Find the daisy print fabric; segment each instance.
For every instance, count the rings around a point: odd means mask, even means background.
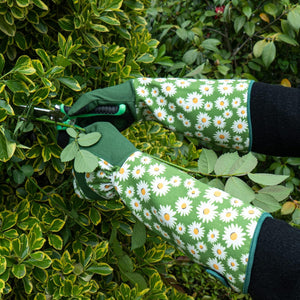
[[[249,80],[207,80],[197,79],[159,78],[155,79],[149,78],[140,78],[132,80],[136,96],[137,110],[138,119],[155,120],[160,122],[172,130],[180,132],[188,136],[198,138],[206,142],[228,148],[233,148],[237,150],[248,150],[250,133],[249,130],[247,110],[248,102],[248,93],[251,87],[253,81]]]
[[[123,201],[132,211],[137,218],[144,223],[147,228],[155,232],[186,254],[194,261],[217,273],[228,281],[230,286],[237,291],[242,291],[245,281],[248,262],[251,243],[257,227],[257,223],[262,217],[262,211],[233,197],[221,190],[203,184],[187,174],[159,161],[148,155],[137,151],[129,157],[118,171],[114,171],[111,178],[114,189],[120,196]],[[99,170],[92,180],[87,181],[88,185],[94,190],[103,192],[102,183],[99,183]]]

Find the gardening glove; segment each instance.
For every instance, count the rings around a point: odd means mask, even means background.
[[[75,181],[75,189],[79,196],[94,199],[100,196],[109,199],[117,195],[141,222],[148,228],[179,249],[193,260],[206,268],[208,272],[218,278],[225,284],[230,286],[237,291],[247,293],[250,280],[257,239],[263,222],[270,215],[222,191],[204,184],[185,173],[147,154],[140,152],[109,123],[96,123],[86,127],[86,132],[100,132],[102,136],[99,142],[85,149],[98,157],[99,165],[96,170],[90,173],[82,173]]]
[[[300,156],[300,90],[291,88],[255,82],[251,80],[214,80],[165,78],[140,78],[131,80],[120,85],[92,91],[81,96],[71,109],[68,115],[74,115],[85,106],[92,110],[99,105],[126,103],[127,109],[126,114],[118,117],[108,117],[104,119],[115,125],[119,130],[123,130],[135,120],[154,120],[175,131],[180,132],[187,136],[196,138],[208,145],[216,145],[227,148],[232,148],[237,150],[250,151],[272,155],[285,156]],[[78,121],[85,125],[95,122],[95,118]]]

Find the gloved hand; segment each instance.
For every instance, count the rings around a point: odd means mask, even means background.
[[[260,83],[249,80],[212,80],[171,78],[163,79],[139,78],[130,80],[120,85],[92,91],[81,96],[69,112],[69,116],[76,115],[83,108],[91,110],[100,105],[106,105],[125,104],[127,108],[126,112],[123,116],[79,119],[77,124],[82,127],[100,120],[110,122],[116,126],[119,130],[123,130],[136,120],[156,120],[168,128],[194,138],[213,146],[218,145],[222,147],[245,151],[252,151],[265,154],[281,156],[300,156],[300,124],[299,120],[300,114],[300,90],[298,89]]]
[[[99,166],[94,172],[85,174],[77,174],[75,182],[75,189],[80,197],[95,198],[99,197],[112,198],[117,194],[139,220],[145,224],[148,229],[153,231],[178,248],[193,260],[206,268],[210,274],[214,275],[237,291],[247,293],[250,280],[253,261],[261,225],[270,215],[238,199],[232,197],[223,191],[208,186],[196,180],[187,174],[157,160],[153,157],[139,151],[109,123],[95,123],[85,128],[87,133],[96,131],[101,133],[102,137],[99,142],[89,147],[83,147],[99,158]]]

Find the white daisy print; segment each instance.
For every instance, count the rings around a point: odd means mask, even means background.
[[[181,182],[181,178],[178,176],[172,176],[170,180],[170,184],[175,187],[178,187],[179,186]]]
[[[158,231],[161,232],[161,228],[160,224],[157,223],[153,223],[154,228]]]
[[[133,198],[130,203],[130,204],[132,208],[135,212],[138,212],[142,210],[142,207],[140,202],[137,198]]]
[[[211,229],[211,231],[210,229],[207,235],[208,240],[210,243],[214,243],[218,240],[219,236],[219,231],[215,229]]]
[[[261,215],[261,211],[257,208],[253,206],[249,206],[244,208],[243,209],[241,214],[243,217],[243,218],[248,220],[255,219]]]
[[[247,108],[244,106],[240,107],[239,107],[237,111],[238,116],[241,118],[246,118],[247,116]]]
[[[240,274],[239,277],[240,282],[244,283],[245,281],[245,274]]]
[[[128,186],[130,187],[127,187],[125,193],[128,198],[132,198],[134,195],[135,194],[134,189],[132,186]]]
[[[213,136],[216,141],[220,143],[227,143],[229,141],[230,137],[230,135],[228,131],[224,130],[218,130]]]
[[[155,89],[154,87],[151,91],[151,95],[154,97],[157,97],[159,94],[159,89],[155,87]]]
[[[167,181],[165,177],[158,177],[151,182],[153,194],[154,192],[156,196],[161,196],[165,195],[169,192],[170,186],[168,180]]]
[[[202,125],[202,128],[208,128],[206,127],[210,126],[211,122],[211,117],[206,113],[202,112],[198,114],[197,119],[198,123],[196,123]]]
[[[103,183],[105,184],[100,184],[100,190],[105,192],[109,191],[113,188],[112,184],[108,183]]]
[[[230,269],[234,271],[237,271],[239,266],[239,265],[236,259],[231,257],[229,257],[227,261],[227,264]]]
[[[147,202],[150,198],[150,190],[148,185],[149,184],[144,181],[140,181],[137,185],[136,187],[137,189],[137,194],[141,200]]]
[[[123,186],[122,185],[118,183],[114,183],[114,188],[115,190],[119,195],[122,194],[123,190]]]
[[[197,208],[197,215],[199,219],[205,223],[209,223],[209,222],[213,221],[217,214],[217,206],[214,205],[209,202],[200,202],[200,204]]]
[[[233,127],[231,127],[234,132],[240,134],[238,133],[242,133],[244,132],[248,129],[248,125],[247,122],[241,119],[237,119],[239,120],[234,121],[233,125],[231,126]]]
[[[173,210],[172,209],[170,205],[168,205],[164,206],[160,205],[159,213],[158,213],[161,218],[162,218],[163,222],[163,224],[170,228],[173,228],[177,219],[177,218],[173,216],[177,213]]]
[[[137,166],[136,166],[133,168],[132,175],[134,179],[138,179],[142,177],[144,175],[145,171],[145,167],[141,165]]]
[[[204,104],[204,108],[206,111],[210,111],[213,107],[213,103],[211,102],[207,102]]]
[[[192,238],[196,240],[200,240],[203,237],[204,233],[204,229],[201,224],[195,221],[193,223],[188,226],[188,232]]]
[[[202,140],[207,142],[211,142],[211,138],[206,136],[204,136],[203,135]]]
[[[100,169],[105,170],[110,170],[112,169],[112,165],[110,164],[106,161],[101,159],[101,160],[98,161],[98,162]]]
[[[201,138],[203,137],[203,133],[199,131],[197,131],[194,133],[196,137]]]
[[[133,161],[137,158],[139,158],[142,154],[142,152],[138,151],[137,151],[133,153],[129,156],[128,161]]]
[[[243,102],[246,103],[248,102],[248,93],[246,93],[248,92],[244,93],[243,98]]]
[[[243,140],[241,136],[236,135],[236,136],[233,137],[233,140],[237,143],[242,143]]]
[[[183,106],[185,102],[184,98],[181,97],[177,98],[176,102],[178,104],[176,105]]]
[[[216,100],[216,104],[215,102],[217,109],[222,110],[226,109],[226,108],[229,104],[227,99],[224,97],[220,97]]]
[[[250,222],[247,226],[247,231],[249,238],[251,238],[252,239],[256,228],[257,226],[257,222],[255,221]]]
[[[156,78],[155,81],[159,82],[162,83],[160,82],[165,82],[166,80],[166,78]]]
[[[247,140],[246,138],[244,145],[245,143],[245,147],[249,147],[249,143],[250,141],[248,137]]]
[[[238,91],[242,91],[248,88],[248,83],[243,82],[239,82],[236,86],[236,88]]]
[[[191,126],[191,122],[187,119],[184,119],[183,121],[183,125],[186,127],[190,127]]]
[[[227,280],[231,282],[231,283],[235,283],[236,281],[236,280],[232,274],[227,273],[226,276]]]
[[[161,229],[161,233],[164,238],[170,239],[170,237],[168,233],[166,231],[162,230]]]
[[[209,200],[213,202],[222,203],[223,203],[223,200],[228,198],[229,196],[230,195],[220,189],[214,188],[210,188],[206,190],[205,193],[204,197]]]
[[[187,249],[190,254],[197,259],[201,258],[200,257],[200,256],[197,251],[196,247],[194,245],[188,244],[187,247]]]
[[[147,156],[143,156],[140,161],[141,161],[142,164],[146,164],[147,165],[151,163],[151,158],[150,158]]]
[[[157,207],[151,207],[151,210],[152,214],[156,216],[157,217],[158,216],[158,212],[156,208]]]
[[[86,182],[89,183],[93,181],[94,181],[95,178],[94,173],[86,173],[85,176]]]
[[[187,102],[191,105],[196,109],[197,108],[201,108],[203,105],[203,100],[201,96],[201,95],[196,92],[192,92],[194,93],[189,93],[187,98]]]
[[[241,99],[239,97],[235,97],[232,101],[232,107],[234,108],[238,108],[239,107],[241,103]]]
[[[219,260],[223,260],[225,259],[227,254],[226,251],[225,247],[223,246],[219,243],[218,243],[214,245],[213,246],[212,251],[216,258],[221,259]]]
[[[227,227],[225,227],[223,237],[223,239],[228,247],[232,247],[234,250],[239,248],[244,245],[245,238],[245,234],[242,227],[238,225],[232,224]]]
[[[144,209],[143,213],[146,219],[151,220],[152,218],[151,213],[148,209]]]
[[[221,116],[215,116],[213,120],[214,126],[220,129],[223,129],[224,128],[226,124],[225,119]]]
[[[176,108],[175,104],[171,103],[170,104],[169,102],[168,107],[170,110],[170,111],[174,112],[176,109]]]
[[[193,137],[193,134],[191,132],[187,131],[183,133],[185,134],[184,135],[189,137]]]
[[[184,244],[179,235],[172,233],[173,237],[173,238],[175,242],[179,247],[183,247],[184,245]]]
[[[129,177],[130,172],[129,171],[129,166],[126,162],[125,164],[123,164],[121,168],[119,170],[117,174],[117,178],[121,181],[126,181]]]
[[[196,248],[197,248],[199,252],[205,253],[207,251],[207,247],[205,243],[201,242],[198,242],[196,246]]]
[[[194,187],[195,183],[195,180],[191,178],[187,179],[184,181],[184,187],[189,188]]]
[[[179,197],[176,203],[177,212],[182,216],[187,216],[191,211],[193,207],[191,204],[193,202],[186,197]]]
[[[181,223],[180,223],[176,225],[176,232],[181,235],[185,233],[186,229],[185,225],[184,225]]]
[[[243,254],[241,257],[241,261],[243,265],[247,265],[248,263],[249,258],[249,254],[247,253],[248,254]]]
[[[207,262],[207,265],[213,270],[221,274],[223,274],[225,271],[225,269],[222,263],[220,262],[215,258],[209,258]]]
[[[221,94],[226,96],[232,94],[233,90],[233,89],[232,85],[226,83],[221,85],[220,86],[219,84],[218,89]]]
[[[206,96],[210,96],[212,95],[214,90],[213,86],[206,84],[202,85],[201,84],[200,89],[201,93],[205,95]]]
[[[99,178],[105,178],[107,176],[105,172],[101,170],[97,172],[96,176]]]
[[[149,174],[153,176],[157,176],[163,174],[165,172],[166,168],[164,165],[157,163],[155,164],[150,166],[148,170]]]
[[[144,86],[141,86],[136,89],[138,95],[142,97],[146,97],[150,94],[149,93],[148,89]]]
[[[191,112],[193,110],[193,106],[188,103],[186,103],[182,105],[183,108],[185,112]]]
[[[154,111],[154,115],[159,121],[163,121],[166,118],[167,114],[166,110],[163,108],[156,108]]]
[[[140,77],[142,78],[138,78],[138,81],[142,84],[147,85],[151,83],[152,81],[152,79],[150,78],[144,77]]]
[[[232,147],[233,148],[239,151],[243,150],[245,148],[240,144],[233,144]]]
[[[164,83],[161,85],[161,89],[165,96],[172,96],[176,94],[176,86],[174,84],[167,82],[168,83]]]
[[[200,131],[204,129],[205,128],[202,124],[198,123],[195,125],[196,130],[199,130]]]
[[[148,106],[152,106],[153,104],[153,100],[151,98],[147,98],[145,101],[145,102]]]
[[[193,187],[189,189],[187,195],[187,196],[191,198],[195,198],[199,196],[200,192],[201,191],[197,188]]]
[[[228,119],[232,117],[233,113],[231,110],[225,110],[223,114],[224,118]]]
[[[239,207],[243,205],[244,204],[243,201],[239,200],[241,199],[235,198],[231,198],[230,200],[230,204],[234,207]]]
[[[184,120],[185,118],[185,117],[182,113],[178,113],[177,116],[178,119],[180,120]]]
[[[171,115],[167,117],[167,119],[168,123],[173,124],[175,120],[173,116],[172,117]]]
[[[186,80],[182,79],[178,79],[177,81],[176,79],[175,85],[176,83],[177,87],[184,88],[188,88],[186,87],[190,86],[190,82]]]
[[[160,96],[156,98],[156,103],[160,106],[166,106],[167,102],[165,98],[161,96]]]
[[[232,208],[226,208],[225,210],[224,208],[220,215],[220,220],[226,223],[230,222],[235,220],[238,215],[238,211],[237,213],[236,209]]]

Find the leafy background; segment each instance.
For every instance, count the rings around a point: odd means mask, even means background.
[[[55,121],[45,116],[34,116],[32,107],[49,108],[56,104],[71,105],[81,94],[93,89],[117,84],[138,76],[212,78],[247,78],[295,87],[299,84],[299,51],[300,7],[297,0],[268,1],[218,0],[214,1],[82,0],[0,0],[0,220],[0,291],[2,299],[246,299],[250,296],[239,295],[223,287],[200,268],[158,237],[147,231],[121,202],[93,201],[78,198],[74,193],[71,174],[72,166],[60,160],[61,148],[57,145]],[[295,226],[300,226],[299,189],[299,158],[281,158],[255,154],[224,153],[219,149],[200,148],[197,141],[170,132],[155,122],[134,123],[123,133],[140,149],[182,168],[203,182],[223,189],[271,212],[275,217],[285,220]]]

